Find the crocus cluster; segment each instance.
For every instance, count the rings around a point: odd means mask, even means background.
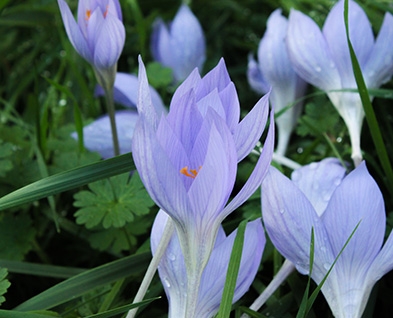
[[[360,135],[364,114],[362,104],[358,93],[344,92],[337,92],[337,90],[350,89],[356,89],[357,87],[354,76],[347,41],[344,20],[344,0],[339,0],[330,12],[321,31],[317,24],[311,18],[296,10],[291,10],[289,17],[287,43],[289,57],[295,70],[304,80],[325,91],[347,126],[352,144],[352,157],[355,164],[359,164],[362,158],[360,143]],[[365,13],[357,3],[350,0],[348,13],[349,33],[350,39],[361,68],[368,89],[377,88],[390,79],[393,73],[393,51],[390,44],[393,40],[393,17],[390,13],[386,13],[378,36],[375,41],[370,24]]]
[[[168,115],[158,115],[152,104],[144,64],[140,61],[139,77],[140,87],[137,107],[139,114],[139,120],[135,129],[132,146],[134,161],[143,182],[152,199],[173,219],[184,257],[187,274],[187,294],[186,317],[196,316],[197,298],[201,277],[214,246],[220,225],[224,218],[251,196],[260,184],[269,166],[274,146],[274,125],[270,125],[264,148],[254,170],[244,186],[228,205],[227,202],[234,186],[238,162],[250,153],[258,141],[264,129],[267,120],[269,108],[267,95],[260,100],[243,120],[239,124],[240,110],[236,90],[229,77],[224,61],[222,59],[215,68],[202,78],[196,68],[176,91],[171,102]]]
[[[212,252],[201,277],[201,282],[199,288],[196,312],[198,318],[208,318],[213,317],[218,311],[221,302],[228,266],[236,231],[232,232],[227,238],[221,225],[218,230],[217,235]],[[178,236],[174,233],[162,259],[158,271],[169,301],[169,312],[168,317],[187,317],[185,314],[185,307],[187,300],[187,273],[185,263]],[[266,240],[262,226],[261,220],[258,219],[247,224],[244,240],[244,246],[233,301],[235,302],[242,297],[244,293],[248,290],[255,277],[260,263]],[[155,254],[169,216],[161,210],[158,214],[153,225],[151,236],[152,253]]]
[[[305,81],[296,74],[289,59],[285,43],[288,23],[287,19],[281,15],[281,10],[277,9],[272,13],[268,19],[266,32],[259,44],[258,51],[258,64],[251,55],[249,59],[247,75],[250,86],[258,93],[265,94],[271,89],[270,100],[274,107],[276,113],[283,111],[276,119],[276,123],[278,128],[278,144],[275,152],[280,155],[285,155],[291,134],[296,124],[302,108],[302,102],[294,102],[303,96],[307,86]],[[285,106],[289,108],[284,110]]]
[[[105,87],[112,87],[114,82],[117,68],[117,62],[124,46],[125,38],[125,29],[122,20],[122,14],[119,2],[118,0],[103,0],[79,1],[78,5],[77,22],[75,20],[65,0],[58,0],[58,3],[64,24],[68,37],[76,51],[87,61],[93,66],[100,84]]]
[[[301,274],[309,274],[310,258],[311,231],[314,230],[314,261],[311,276],[317,284],[321,282],[336,259],[337,260],[322,287],[322,291],[335,317],[361,317],[373,286],[381,277],[393,268],[393,237],[392,233],[382,248],[386,219],[383,198],[378,186],[369,173],[364,162],[346,176],[346,170],[337,159],[328,158],[318,163],[312,163],[293,172],[291,181],[275,168],[271,167],[262,185],[262,213],[265,226],[271,240],[280,253],[293,263]],[[343,248],[342,254],[338,256]]]
[[[187,5],[182,5],[178,11],[173,21],[167,26],[160,17],[155,21],[151,38],[151,49],[154,59],[163,65],[172,69],[174,78],[176,82],[182,82],[196,67],[201,70],[205,61],[206,56],[205,39],[201,25],[195,16]]]

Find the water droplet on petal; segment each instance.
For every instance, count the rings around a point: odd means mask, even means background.
[[[322,253],[326,252],[326,247],[325,246],[321,246],[320,248],[321,252],[324,252]]]
[[[315,71],[319,73],[320,72],[322,71],[321,67],[317,66],[315,67]]]
[[[169,277],[165,277],[164,279],[164,283],[166,287],[170,288],[171,286],[170,282],[168,278]]]
[[[282,214],[285,213],[285,209],[281,209],[278,211]]]
[[[339,179],[338,177],[335,181],[334,179],[334,185],[338,186],[339,184],[340,186],[341,181],[340,177]]]
[[[325,270],[329,270],[331,266],[331,264],[329,263],[324,263],[323,266]]]
[[[168,259],[172,261],[175,261],[176,260],[176,256],[174,254],[170,253],[168,255]]]

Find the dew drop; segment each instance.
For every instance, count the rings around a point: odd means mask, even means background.
[[[331,266],[331,264],[329,263],[324,263],[323,266],[325,270],[329,270]]]
[[[341,181],[340,177],[339,179],[338,177],[335,181],[334,179],[334,185],[338,186],[339,184],[340,186]]]
[[[304,152],[302,151],[304,151],[302,147],[298,147],[297,149],[297,153],[299,153],[300,154]]]
[[[296,268],[299,272],[300,273],[304,275],[308,275],[309,271],[309,266],[308,264],[304,264],[299,262],[296,263]]]
[[[171,286],[170,282],[168,278],[169,277],[165,277],[164,279],[164,283],[166,287],[170,288]]]
[[[168,259],[172,261],[175,261],[176,260],[176,256],[174,254],[170,253],[168,255]]]
[[[321,252],[326,252],[326,247],[325,246],[321,246],[320,248]]]
[[[282,214],[286,213],[285,212],[285,209],[281,209],[278,211]]]
[[[322,71],[321,67],[317,66],[315,67],[315,71],[319,73],[320,72]]]

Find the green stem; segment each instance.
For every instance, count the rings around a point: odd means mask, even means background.
[[[115,117],[115,110],[113,96],[113,88],[106,88],[104,87],[105,92],[105,96],[108,114],[109,115],[111,128],[113,144],[114,152],[114,156],[118,156],[120,153],[119,143],[116,124]]]

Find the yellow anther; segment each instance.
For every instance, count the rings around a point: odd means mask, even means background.
[[[180,173],[186,176],[194,179],[198,174],[198,173],[201,168],[201,165],[198,170],[194,169],[188,169],[188,166],[186,166],[181,169],[180,168]]]
[[[91,10],[86,10],[86,16],[85,20],[89,20],[89,19],[91,15]]]

